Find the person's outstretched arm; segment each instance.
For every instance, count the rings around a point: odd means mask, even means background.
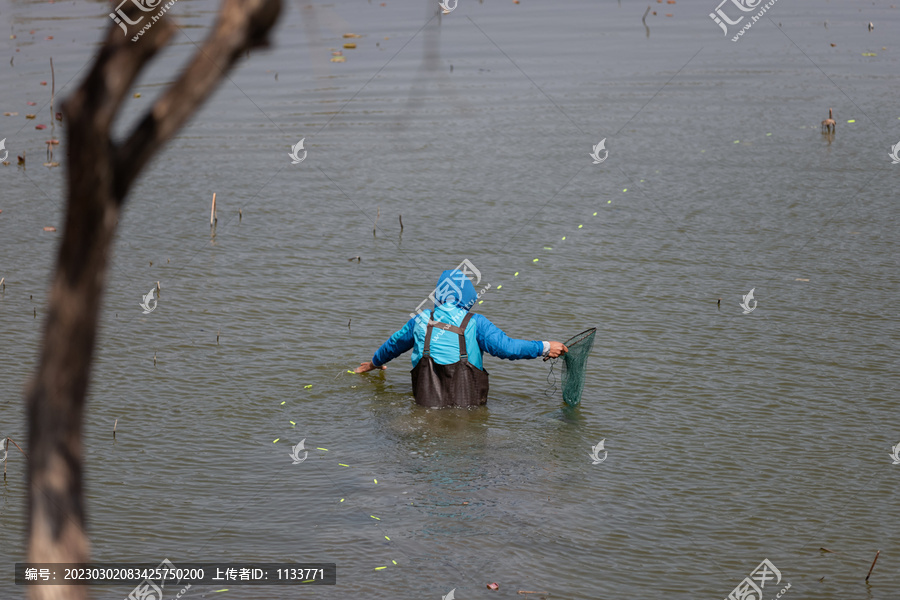
[[[412,317],[401,329],[396,332],[386,341],[381,346],[375,353],[371,361],[361,363],[359,367],[354,372],[361,373],[377,369],[386,369],[385,363],[386,363],[414,347],[414,337],[413,333],[415,324],[416,317]]]
[[[495,357],[512,360],[534,358],[541,356],[547,356],[555,358],[566,352],[567,348],[564,344],[554,341],[532,341],[510,338],[487,318],[479,314],[473,315],[477,321],[477,340],[480,348]]]

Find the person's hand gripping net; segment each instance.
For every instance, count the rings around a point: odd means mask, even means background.
[[[555,341],[549,341],[550,347],[548,354],[543,359],[545,362],[551,358],[557,358],[568,351],[568,349],[563,343]]]

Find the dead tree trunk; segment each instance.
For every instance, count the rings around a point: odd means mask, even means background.
[[[87,77],[62,106],[68,133],[68,193],[64,231],[52,280],[38,369],[27,390],[29,431],[28,490],[29,512],[28,562],[88,562],[89,556],[82,478],[82,417],[96,338],[98,319],[117,221],[129,189],[149,160],[173,137],[215,89],[241,55],[251,48],[267,45],[267,37],[281,10],[281,0],[225,0],[210,34],[175,82],[160,96],[137,126],[118,144],[110,138],[112,123],[135,78],[177,30],[176,26],[164,16],[135,42],[113,23]],[[87,598],[86,586],[31,586],[31,599],[47,600]]]

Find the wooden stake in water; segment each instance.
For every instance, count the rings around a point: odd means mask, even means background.
[[[210,226],[213,227],[216,223],[217,220],[216,215],[216,193],[213,193],[211,208],[210,219]]]
[[[869,577],[870,577],[873,570],[876,562],[880,554],[880,550],[878,550],[873,561],[866,578],[865,579],[865,580],[868,584]]]

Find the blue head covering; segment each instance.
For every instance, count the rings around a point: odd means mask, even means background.
[[[444,270],[438,281],[435,291],[435,299],[437,304],[442,304],[446,303],[457,306],[465,310],[470,310],[477,298],[477,294],[473,285],[466,275],[458,269]]]

